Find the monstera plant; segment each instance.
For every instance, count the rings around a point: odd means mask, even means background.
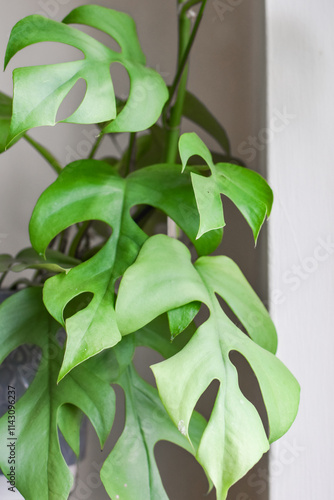
[[[236,264],[228,256],[210,256],[221,242],[225,223],[222,201],[226,196],[234,203],[248,223],[256,241],[261,227],[272,208],[273,194],[265,180],[232,157],[226,132],[198,98],[187,91],[188,58],[205,9],[206,0],[178,0],[179,46],[177,70],[170,88],[156,71],[147,67],[133,19],[124,13],[96,5],[83,5],[73,10],[60,22],[37,15],[27,16],[13,27],[6,50],[5,65],[23,48],[39,42],[59,42],[79,49],[84,57],[74,61],[14,69],[13,99],[1,94],[0,142],[3,152],[19,140],[26,139],[56,171],[59,177],[40,195],[32,214],[29,227],[31,246],[15,256],[0,256],[1,283],[4,288],[10,274],[32,269],[30,276],[16,282],[18,290],[0,306],[0,362],[25,343],[39,347],[39,368],[24,395],[16,401],[14,387],[8,389],[8,411],[0,420],[0,467],[11,489],[17,488],[26,500],[67,500],[73,480],[60,449],[59,432],[78,455],[81,417],[84,413],[94,426],[102,448],[112,428],[115,414],[114,383],[124,390],[126,414],[124,430],[101,469],[101,479],[109,497],[130,500],[167,499],[153,450],[158,441],[167,440],[189,451],[203,468],[219,500],[225,500],[230,487],[256,463],[271,444],[287,431],[296,416],[299,398],[299,384],[275,355],[277,345],[276,330],[264,306]],[[88,158],[62,166],[47,149],[27,135],[31,128],[55,125],[58,108],[79,79],[86,83],[86,92],[78,108],[62,122],[77,124],[98,124],[100,132]],[[237,370],[229,355],[235,350],[247,360],[258,381],[269,420],[268,434],[254,405],[240,391]],[[156,388],[144,381],[134,369],[133,358],[136,346],[147,346],[161,354],[165,359],[153,366]],[[200,126],[220,143],[223,152],[211,152],[196,133],[179,133],[183,116]],[[193,408],[213,380],[219,381],[218,393],[208,422]],[[116,97],[109,67],[120,63],[129,75],[130,89],[127,99]],[[94,158],[104,137],[117,138],[123,133],[128,145],[117,157]],[[92,26],[110,36],[121,47],[118,52],[82,31],[80,25]],[[167,218],[177,237],[157,232],[157,222]],[[196,317],[202,304],[209,309],[209,318],[199,326]],[[224,301],[238,319],[238,327],[221,307]],[[65,341],[58,336],[60,328],[66,331]]]

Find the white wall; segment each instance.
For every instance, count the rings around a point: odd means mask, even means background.
[[[285,113],[285,126],[273,133],[269,151],[269,178],[275,193],[275,205],[270,225],[270,280],[271,308],[279,333],[279,356],[289,366],[300,382],[302,390],[300,413],[293,427],[274,449],[272,460],[271,500],[310,500],[334,498],[333,473],[334,432],[333,421],[334,342],[333,337],[334,307],[334,201],[333,194],[334,180],[333,163],[334,69],[333,58],[334,36],[334,3],[330,0],[313,1],[309,0],[267,0],[268,78],[269,92],[268,121],[278,112]]]

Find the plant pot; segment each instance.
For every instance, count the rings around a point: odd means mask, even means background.
[[[32,382],[37,371],[41,357],[41,353],[38,347],[30,345],[22,345],[11,353],[0,366],[0,418],[8,411],[8,386],[15,388],[15,396],[16,404]],[[78,459],[73,451],[66,442],[61,433],[59,431],[59,440],[62,453],[66,462],[75,478],[77,474],[78,464]],[[15,492],[8,490],[9,484],[7,479],[0,470],[0,496],[1,500],[25,500],[15,488]],[[81,446],[80,461],[84,458],[85,453],[86,433],[85,419],[83,423],[81,430]],[[15,292],[0,290],[0,304]],[[61,341],[65,341],[65,334],[64,330],[60,330],[59,337]],[[16,467],[19,474],[19,462]],[[72,489],[73,492],[75,486],[75,482]]]

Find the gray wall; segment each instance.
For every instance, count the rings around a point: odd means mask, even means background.
[[[226,128],[232,141],[234,155],[244,158],[249,166],[264,173],[265,167],[266,136],[263,132],[265,125],[265,55],[264,0],[235,1],[208,1],[205,16],[194,49],[194,54],[191,65],[189,88],[204,101]],[[149,65],[157,69],[170,83],[174,72],[176,43],[175,2],[162,0],[119,0],[94,2],[71,0],[17,0],[6,4],[6,10],[0,21],[0,55],[2,60],[11,26],[23,16],[38,12],[59,20],[68,12],[81,3],[98,3],[131,13],[137,22],[139,34]],[[39,194],[54,178],[54,174],[28,145],[22,141],[0,158],[1,181],[0,186],[0,251],[12,253],[29,244],[27,226],[32,208]],[[234,257],[258,292],[266,299],[266,233],[261,235],[255,252],[250,230],[231,204],[225,202],[227,227],[220,252]],[[159,445],[159,462],[172,500],[200,499],[207,489],[204,476],[190,458],[168,446],[161,450]],[[32,132],[33,137],[47,144],[63,163],[73,159],[73,151],[80,156],[87,147],[89,134],[94,127],[83,127],[63,124],[53,128],[42,128]],[[75,56],[75,50],[66,47],[65,52],[54,44],[43,44],[23,50],[11,63],[1,80],[1,89],[11,94],[11,70],[18,65],[46,63],[69,60]],[[99,465],[102,456],[95,438],[91,432],[89,438],[89,456],[80,470],[80,487],[73,496],[73,500],[86,498],[100,500],[106,498],[101,487],[95,487],[94,462]],[[268,499],[268,486],[264,470],[265,464],[257,466],[249,477],[233,489],[229,498],[233,500]],[[137,360],[142,370],[149,357],[148,353],[140,352]],[[207,402],[202,404],[203,411],[209,413],[209,393]],[[120,416],[117,424],[120,432],[122,420]],[[189,130],[189,124],[185,124],[184,130]],[[213,492],[208,498],[214,498]],[[211,390],[211,401],[214,394]]]

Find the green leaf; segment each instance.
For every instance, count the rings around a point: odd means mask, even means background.
[[[216,179],[221,193],[230,198],[240,211],[250,226],[253,232],[255,242],[256,242],[261,228],[266,218],[270,216],[273,202],[273,194],[271,189],[263,178],[258,173],[233,164],[218,164],[215,166],[216,174]]]
[[[135,334],[124,337],[122,341],[123,343],[125,338],[134,338],[135,344],[137,346],[143,346],[148,347],[160,353],[165,358],[169,358],[181,350],[188,342],[195,332],[196,328],[193,322],[191,323],[182,334],[174,338],[171,337],[168,319],[166,314],[158,317],[148,324],[137,330]]]
[[[145,57],[140,47],[134,22],[127,14],[96,5],[84,5],[73,10],[62,23],[37,15],[28,16],[15,25],[10,35],[5,58],[5,67],[16,53],[29,45],[40,42],[58,42],[70,45],[80,50],[85,57],[81,60],[63,63],[14,69],[14,86],[13,115],[8,140],[8,145],[21,133],[31,128],[46,125],[55,125],[57,112],[64,98],[79,80],[83,79],[87,85],[85,96],[76,111],[61,122],[86,124],[113,121],[105,127],[104,132],[140,131],[150,127],[160,116],[162,108],[168,97],[168,93],[165,83],[158,73],[152,69],[145,67]],[[110,65],[115,62],[122,64],[128,73],[130,80],[130,91],[128,99],[122,111],[116,116],[116,100],[110,74]],[[114,51],[83,32],[67,25],[68,23],[84,24],[103,31],[115,39],[121,48],[121,52]],[[151,105],[146,106],[148,97]]]
[[[256,243],[259,232],[266,217],[270,215],[273,201],[273,195],[272,191],[264,179],[257,173],[231,163],[219,163],[214,165],[210,151],[195,133],[187,133],[180,136],[179,147],[183,170],[192,155],[198,155],[202,157],[210,168],[212,175],[208,177],[204,177],[195,173],[191,174],[193,187],[200,216],[200,224],[198,232],[198,238],[211,229],[216,229],[225,225],[221,200],[221,194],[225,195],[230,198],[240,211],[252,229]]]
[[[12,115],[12,98],[1,92],[0,93],[0,153],[4,152],[6,148],[7,139],[9,132]],[[22,137],[22,133],[10,144],[12,145]]]
[[[179,165],[163,164],[150,166],[135,172],[129,176],[129,180],[140,187],[141,193],[141,197],[136,197],[136,204],[146,204],[151,205],[161,210],[174,220],[179,227],[185,232],[195,247],[199,255],[204,255],[212,253],[217,247],[221,241],[222,237],[222,229],[210,232],[197,240],[197,230],[199,222],[199,216],[191,184],[191,179],[188,171],[181,175],[181,169]]]
[[[275,354],[277,349],[277,335],[275,327],[265,307],[248,282],[235,262],[231,259],[225,256],[216,256],[212,257],[203,257],[197,261],[196,268],[205,274],[206,283],[224,300],[238,318],[245,328],[250,338],[263,348]]]
[[[49,315],[44,307],[41,288],[30,288],[13,295],[0,306],[0,328],[1,334],[0,361],[7,357],[15,348],[26,343],[38,346],[42,351],[42,358],[35,378],[25,393],[16,404],[16,421],[15,438],[16,456],[18,460],[16,483],[17,488],[26,500],[34,500],[38,498],[48,500],[67,500],[73,479],[61,453],[58,438],[58,423],[59,411],[63,405],[72,405],[78,408],[88,416],[98,435],[102,447],[107,437],[113,421],[115,409],[115,396],[111,386],[98,375],[106,368],[100,365],[99,370],[91,370],[88,362],[74,370],[66,379],[57,385],[57,378],[62,359],[62,350],[54,336],[60,327]],[[0,466],[5,476],[9,475],[8,452],[8,413],[0,419]],[[62,429],[67,428],[65,435],[68,439],[69,419],[74,417],[62,413]],[[73,437],[71,445],[75,447]]]
[[[209,150],[202,140],[199,137],[196,133],[185,133],[180,136],[179,142],[179,149],[182,165],[182,170],[183,172],[190,157],[196,155],[202,157],[210,168],[212,171],[214,168],[211,152]]]
[[[77,407],[73,405],[69,404],[64,404],[59,408],[58,415],[58,426],[67,443],[73,450],[77,457],[79,457],[80,451],[80,429],[82,418],[82,411]]]
[[[1,254],[0,257],[0,272],[7,272],[10,268],[13,262],[13,258],[11,255],[7,254]]]
[[[43,255],[50,241],[59,233],[71,225],[88,220],[100,220],[108,224],[114,231],[101,250],[88,260],[69,270],[47,280],[44,289],[44,301],[51,315],[66,328],[68,337],[63,365],[60,374],[60,379],[75,366],[104,349],[112,347],[122,339],[115,319],[114,304],[114,286],[116,281],[135,259],[141,246],[147,237],[130,216],[130,210],[134,205],[145,204],[155,206],[174,219],[194,243],[200,253],[208,253],[214,250],[221,240],[221,234],[212,232],[196,242],[196,227],[198,223],[198,216],[188,173],[180,175],[180,166],[166,165],[153,166],[133,173],[125,179],[118,176],[109,164],[96,160],[81,160],[65,167],[58,178],[42,195],[36,205],[30,223],[30,235],[32,244],[38,254]],[[91,292],[94,296],[89,304],[64,322],[63,312],[68,303],[76,297],[87,292]]]
[[[213,137],[214,137],[229,157],[230,154],[230,143],[226,131],[201,101],[194,95],[188,91],[186,91],[183,112],[184,116],[201,127]]]
[[[45,258],[37,253],[33,248],[26,248],[18,253],[16,257],[12,260],[15,262],[11,267],[11,271],[20,272],[26,269],[44,269],[54,273],[65,272],[79,264],[81,262],[74,258],[68,256],[58,251],[50,249],[46,249]]]
[[[0,92],[0,153],[2,153],[5,149],[7,139],[9,131],[10,123],[12,112],[12,99],[8,96]]]
[[[126,500],[147,500],[152,499],[169,500],[163,486],[155,459],[154,450],[155,445],[158,441],[165,440],[172,442],[194,454],[194,450],[183,434],[183,427],[176,429],[167,414],[159,398],[157,390],[140,378],[132,367],[130,366],[118,382],[125,392],[126,416],[124,431],[101,469],[101,478],[110,498],[122,498]],[[206,420],[196,412],[192,419],[190,432],[192,433],[193,441],[195,448],[198,443],[206,425]]]
[[[163,158],[165,135],[163,128],[156,124],[149,129],[149,134],[138,138],[136,144],[136,168],[137,170],[146,166],[153,165],[157,164],[161,162]]]
[[[194,301],[190,303],[172,310],[168,312],[168,318],[171,335],[172,340],[178,335],[184,331],[190,324],[198,313],[202,303]]]
[[[88,220],[100,220],[112,227],[113,231],[103,248],[92,258],[67,272],[47,280],[44,289],[44,301],[51,315],[67,329],[67,342],[63,365],[59,375],[60,379],[75,366],[104,349],[112,347],[122,339],[116,323],[113,305],[114,301],[114,283],[128,265],[132,263],[145,239],[145,235],[133,221],[129,212],[132,200],[126,200],[126,192],[127,182],[115,174],[108,164],[93,160],[75,162],[67,166],[55,182],[43,193],[36,206],[30,222],[30,232],[32,244],[39,254],[43,254],[49,242],[59,233],[71,225]],[[63,313],[65,306],[74,298],[85,292],[95,294],[89,305],[64,322]]]
[[[176,427],[182,425],[189,440],[189,424],[196,402],[214,379],[221,383],[210,419],[201,439],[196,458],[207,472],[216,487],[218,500],[224,500],[231,485],[243,476],[261,457],[268,448],[270,443],[283,435],[291,425],[296,415],[299,401],[299,385],[284,365],[272,353],[260,346],[265,345],[274,351],[274,329],[266,312],[255,295],[250,292],[238,269],[219,257],[201,257],[192,265],[189,250],[181,242],[159,234],[149,239],[143,246],[136,261],[125,273],[120,285],[116,308],[118,324],[123,334],[138,329],[162,313],[196,300],[203,302],[210,308],[210,318],[201,325],[184,348],[176,355],[152,368],[155,375],[160,396]],[[247,359],[258,380],[267,412],[270,430],[269,441],[266,436],[261,419],[254,407],[243,395],[239,388],[237,371],[229,357],[231,351],[238,351]],[[254,337],[255,342],[237,328],[222,311],[214,292],[224,297],[240,315]],[[254,304],[257,316],[260,321],[260,333],[254,335],[254,326],[247,316],[247,310],[238,300],[234,293],[240,293]],[[220,285],[226,278],[231,282],[235,280],[232,291],[226,291],[228,284]],[[265,341],[266,327],[269,341]],[[137,284],[134,292],[132,283]]]

